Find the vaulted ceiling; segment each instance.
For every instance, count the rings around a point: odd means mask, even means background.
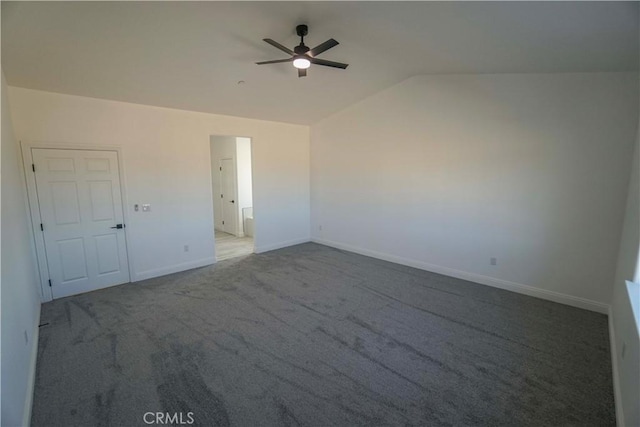
[[[55,92],[204,112],[302,124],[311,124],[391,85],[418,74],[477,73],[533,73],[638,71],[638,32],[639,10],[637,2],[194,2],[2,2],[2,67],[10,85]],[[257,66],[254,62],[287,57],[261,39],[269,37],[291,48],[299,42],[294,26],[301,23],[309,24],[309,34],[304,40],[312,47],[332,37],[341,44],[322,54],[322,58],[351,64],[346,70],[312,66],[307,77],[299,79],[291,63]]]

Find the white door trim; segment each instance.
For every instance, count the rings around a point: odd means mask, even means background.
[[[118,159],[120,186],[123,205],[123,216],[125,224],[129,225],[128,212],[128,201],[126,191],[123,156],[121,146],[103,146],[76,144],[20,141],[21,147],[31,222],[36,252],[36,257],[40,279],[41,301],[48,302],[53,300],[52,290],[49,284],[49,271],[46,256],[44,235],[40,229],[41,219],[35,177],[32,168],[33,162],[32,149],[48,149],[98,151],[109,151],[116,152]],[[133,260],[131,244],[128,238],[128,228],[124,228],[124,233],[130,280],[135,277],[133,266]]]

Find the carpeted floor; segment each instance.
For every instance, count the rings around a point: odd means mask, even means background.
[[[354,425],[615,426],[607,318],[598,314],[308,243],[276,251],[224,261],[213,266],[44,303],[41,328],[32,424],[36,426],[146,426],[157,411],[201,426]]]

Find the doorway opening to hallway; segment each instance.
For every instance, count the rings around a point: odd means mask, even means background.
[[[251,148],[251,138],[235,136],[224,136],[212,135],[210,139],[212,191],[213,201],[216,261],[247,255],[254,252],[254,233],[253,198]]]

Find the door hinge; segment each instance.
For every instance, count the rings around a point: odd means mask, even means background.
[[[221,194],[220,197],[223,198],[223,194]]]
[[[220,167],[219,170],[222,171],[222,167]]]
[[[50,278],[48,281],[50,287],[52,287],[52,283]]]
[[[40,225],[41,231],[44,231],[43,225],[41,222]]]
[[[32,163],[32,169],[34,173],[35,171],[35,164]]]
[[[225,223],[223,220],[222,222],[223,226]]]

